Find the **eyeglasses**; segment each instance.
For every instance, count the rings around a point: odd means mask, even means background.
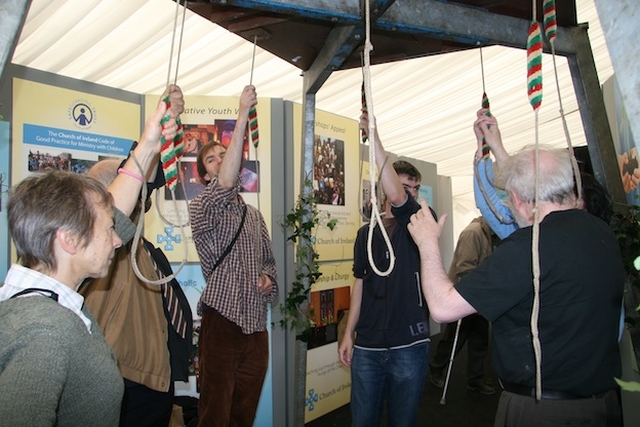
[[[407,184],[403,184],[403,188],[406,190],[419,192],[421,185],[411,186]]]

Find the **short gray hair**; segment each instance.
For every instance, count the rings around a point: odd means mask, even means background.
[[[97,213],[96,207],[111,207],[112,198],[103,185],[93,179],[77,174],[64,171],[54,170],[49,172],[29,176],[10,190],[7,210],[9,231],[16,247],[18,258],[24,267],[33,268],[41,264],[52,270],[58,270],[54,252],[54,244],[57,231],[62,229],[71,231],[79,236],[81,244],[85,246],[91,241]]]
[[[538,177],[539,201],[555,203],[563,203],[570,200],[575,200],[574,185],[574,176],[570,156],[567,150],[560,150],[547,147],[539,146],[538,153],[539,172]],[[514,192],[523,202],[531,202],[535,201],[536,177],[535,159],[536,151],[535,146],[528,145],[511,157],[504,168],[502,174],[507,192]]]

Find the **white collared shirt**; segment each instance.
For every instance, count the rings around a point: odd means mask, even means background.
[[[3,285],[0,288],[0,301],[8,300],[14,295],[28,288],[39,288],[49,290],[58,294],[58,303],[64,307],[70,310],[80,317],[91,333],[91,321],[82,311],[84,300],[83,296],[73,290],[60,282],[48,276],[23,266],[13,263],[8,272]],[[18,298],[42,295],[34,291]]]

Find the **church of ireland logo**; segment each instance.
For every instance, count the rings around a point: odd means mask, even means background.
[[[84,100],[76,100],[70,105],[69,110],[69,119],[73,121],[76,127],[83,129],[88,129],[92,127],[95,123],[97,119],[95,108],[92,107],[90,103]]]

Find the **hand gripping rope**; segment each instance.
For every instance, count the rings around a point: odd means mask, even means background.
[[[375,192],[375,170],[376,166],[375,153],[375,141],[369,143],[370,190],[372,210],[370,219],[367,243],[367,253],[369,262],[373,271],[380,276],[387,276],[392,272],[395,265],[396,257],[387,232],[382,222],[377,204],[377,200]],[[370,65],[370,52],[373,48],[370,39],[370,1],[367,0],[365,4],[366,30],[366,37],[364,49],[364,81],[366,105],[368,109],[369,123],[368,135],[372,135],[375,139],[375,118],[373,110],[373,106],[371,90]],[[372,248],[373,234],[376,224],[379,224],[381,232],[389,252],[389,265],[386,271],[380,271],[375,264],[372,254]]]
[[[160,139],[161,148],[160,158],[167,188],[170,190],[173,204],[177,217],[180,218],[180,211],[177,204],[175,192],[179,178],[178,169],[184,149],[184,135],[183,126],[179,117],[176,117],[177,131],[173,139],[167,141],[163,135]],[[188,243],[184,243],[184,257],[180,265],[171,275],[154,280],[150,280],[141,273],[137,264],[137,252],[144,224],[144,215],[142,206],[133,240],[131,255],[132,266],[135,274],[143,282],[153,285],[163,285],[176,278],[187,262],[188,254]],[[177,28],[177,22],[181,0],[176,0],[176,6],[166,87],[168,88],[171,77],[173,52]],[[181,27],[174,79],[174,85],[177,81],[180,55],[188,0],[184,0]],[[186,235],[184,228],[189,225],[189,219],[179,224],[171,224],[162,214],[159,208],[160,191],[156,191],[156,209],[160,217],[165,223],[180,227],[182,234]],[[166,107],[166,111],[160,122],[163,128],[171,118],[170,110],[171,106],[169,93],[162,100]],[[141,200],[147,200],[147,185],[143,182]],[[135,156],[132,156],[143,176],[145,175]],[[183,194],[187,195],[184,184],[181,180]]]
[[[486,141],[483,135],[481,142],[481,154],[480,158],[474,158],[474,173],[481,193],[491,211],[502,224],[510,224],[514,222],[514,219],[506,219],[498,210],[487,193],[483,183],[479,176],[479,171],[478,164],[482,161],[488,161],[490,154],[490,148]],[[481,106],[483,109],[487,109],[486,115],[491,116],[489,99],[486,93],[484,71],[484,66],[482,52],[482,48],[479,48],[480,54],[480,60],[482,77],[483,93],[481,102]],[[491,180],[487,177],[487,181],[491,182]],[[491,183],[494,188],[496,186],[492,183]]]

